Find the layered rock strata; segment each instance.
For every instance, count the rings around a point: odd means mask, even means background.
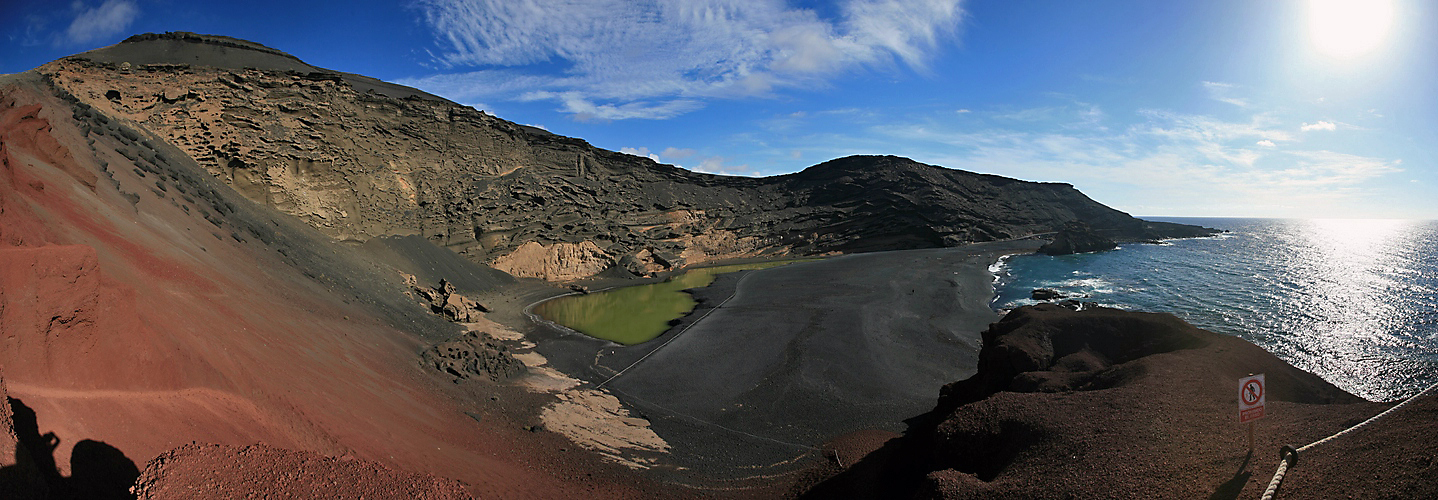
[[[283,52],[242,40],[184,33],[138,35],[122,43],[48,64],[39,70],[52,81],[104,115],[142,126],[175,146],[245,197],[300,218],[337,240],[363,241],[382,236],[416,235],[514,275],[564,281],[591,276],[611,267],[643,275],[711,260],[744,257],[938,247],[1048,233],[1078,219],[1113,240],[1178,237],[1181,227],[1147,223],[1092,201],[1067,184],[1029,182],[952,170],[895,157],[862,156],[834,160],[791,175],[754,179],[701,174],[594,147],[583,141],[516,124],[406,87],[310,66]]]

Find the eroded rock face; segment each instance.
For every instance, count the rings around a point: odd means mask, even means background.
[[[421,356],[425,364],[451,376],[456,383],[473,378],[485,378],[496,381],[506,379],[524,372],[526,367],[521,362],[513,357],[508,348],[503,343],[484,334],[470,331],[453,340],[437,344],[424,351]]]
[[[703,175],[633,156],[595,148],[583,141],[508,122],[413,89],[310,66],[282,52],[242,40],[181,33],[137,36],[120,44],[48,64],[40,70],[67,91],[104,114],[136,123],[163,137],[246,197],[298,217],[336,239],[361,241],[380,236],[417,234],[474,260],[518,275],[561,281],[590,276],[616,264],[640,275],[716,259],[951,246],[1049,232],[1071,220],[1082,220],[1112,238],[1150,239],[1167,232],[1092,201],[1067,184],[1036,183],[952,170],[894,157],[863,156],[837,159],[790,175],[758,179]]]
[[[590,240],[579,243],[557,243],[547,246],[533,241],[522,244],[512,252],[501,256],[492,262],[493,267],[516,277],[533,277],[556,281],[566,281],[584,278],[596,274],[613,265],[613,259]]]

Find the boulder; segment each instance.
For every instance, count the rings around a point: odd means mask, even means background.
[[[1031,292],[1031,299],[1036,300],[1048,301],[1050,300],[1066,298],[1068,296],[1053,289],[1043,288],[1035,289]]]
[[[432,312],[441,315],[454,322],[467,323],[478,321],[490,309],[478,302],[458,293],[454,285],[446,280],[441,280],[437,287],[412,286],[412,291],[424,302],[428,304]]]

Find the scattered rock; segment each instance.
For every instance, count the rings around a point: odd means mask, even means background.
[[[1056,290],[1045,288],[1040,288],[1038,289],[1034,289],[1031,294],[1031,299],[1036,300],[1048,301],[1050,300],[1066,298],[1068,296]]]

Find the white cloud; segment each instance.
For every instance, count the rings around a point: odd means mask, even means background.
[[[971,113],[971,110],[964,108],[966,109],[960,109],[956,110],[956,113],[960,114],[964,114]]]
[[[1336,130],[1336,124],[1328,121],[1320,121],[1311,124],[1305,123],[1301,126],[1301,130],[1304,131],[1322,130],[1331,131]]]
[[[76,1],[71,7],[78,12],[59,41],[71,45],[86,44],[123,34],[139,15],[139,10],[134,0],[107,0],[98,7],[86,9],[82,3]]]
[[[677,99],[659,102],[639,101],[626,102],[622,104],[597,104],[585,97],[583,93],[574,91],[564,92],[534,91],[519,96],[520,100],[529,101],[551,99],[561,101],[563,111],[571,113],[576,120],[586,122],[641,118],[648,119],[667,119],[703,107],[699,101],[688,99]]]
[[[1250,105],[1247,100],[1230,96],[1229,93],[1239,87],[1234,84],[1219,82],[1203,81],[1201,83],[1207,91],[1211,99],[1241,107],[1247,107]]]
[[[684,159],[694,155],[696,153],[695,149],[667,147],[659,154],[667,159],[676,160]]]
[[[716,156],[710,157],[702,158],[699,166],[690,168],[689,169],[696,172],[720,175],[741,176],[756,176],[757,174],[751,170],[748,165],[728,166],[724,164],[727,159],[723,157]]]
[[[843,0],[829,19],[810,9],[794,8],[780,0],[657,0],[641,3],[624,0],[421,0],[418,4],[440,47],[437,62],[448,68],[475,68],[479,70],[400,81],[454,99],[484,96],[515,97],[518,92],[529,92],[529,98],[559,101],[566,112],[581,114],[573,103],[582,102],[600,111],[591,114],[604,119],[648,118],[661,119],[697,109],[702,98],[767,96],[781,89],[823,86],[830,77],[862,68],[889,68],[900,64],[922,71],[931,54],[956,32],[964,16],[959,0]],[[638,108],[665,112],[616,112],[637,101],[652,101]],[[557,64],[566,68],[563,75],[545,74]]]
[[[1139,114],[1149,118],[1149,123],[1139,127],[1142,131],[1155,135],[1197,141],[1224,141],[1255,138],[1273,141],[1292,141],[1295,137],[1288,132],[1278,128],[1278,121],[1269,115],[1260,113],[1253,115],[1248,123],[1222,121],[1211,117],[1199,115],[1185,115],[1159,110],[1142,110]]]
[[[870,128],[886,150],[900,150],[926,163],[1034,180],[1070,182],[1099,201],[1120,200],[1149,214],[1306,216],[1338,215],[1373,199],[1384,178],[1403,171],[1401,161],[1327,151],[1289,151],[1275,149],[1279,142],[1295,140],[1270,115],[1259,113],[1244,121],[1226,121],[1211,117],[1150,110],[1139,113],[1147,122],[1116,132],[1058,126],[1047,132],[1028,129],[948,130],[929,122]],[[864,146],[859,138],[837,138],[829,141],[847,147]]]
[[[645,157],[660,163],[660,156],[657,154],[651,153],[647,147],[636,148],[624,147],[619,150],[619,152],[636,156]]]

